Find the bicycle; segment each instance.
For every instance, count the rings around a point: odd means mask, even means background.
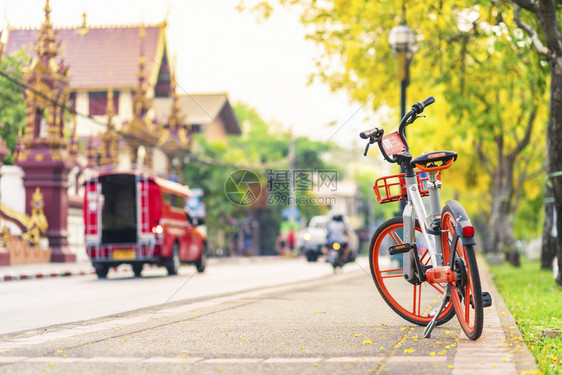
[[[450,200],[441,208],[440,191],[442,187],[441,172],[450,167],[457,158],[457,153],[452,151],[434,151],[412,158],[405,135],[405,128],[420,118],[424,108],[435,102],[434,97],[429,97],[422,102],[413,104],[412,108],[401,120],[398,130],[385,136],[384,129],[374,128],[360,133],[360,137],[368,140],[364,155],[366,156],[371,144],[377,143],[385,160],[400,165],[405,173],[378,178],[373,188],[380,204],[405,200],[406,204],[401,216],[388,220],[378,227],[371,240],[369,254],[370,269],[376,286],[386,303],[401,317],[414,324],[425,326],[424,337],[429,338],[434,327],[446,323],[456,314],[463,330],[470,340],[476,340],[481,336],[483,325],[483,308],[492,305],[492,299],[488,292],[482,293],[474,247],[476,243],[474,228],[465,210],[458,201]],[[429,197],[430,215],[428,215],[422,197]]]

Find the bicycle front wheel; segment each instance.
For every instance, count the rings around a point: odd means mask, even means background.
[[[425,326],[431,321],[440,302],[445,289],[445,284],[430,284],[426,282],[413,284],[403,278],[402,254],[390,256],[387,250],[392,246],[403,244],[403,223],[402,218],[396,217],[385,222],[377,229],[371,240],[369,258],[371,273],[376,286],[386,303],[400,316],[406,320],[415,324]],[[432,266],[427,244],[424,239],[418,222],[416,220],[415,237],[419,257],[422,264],[428,266]],[[436,323],[438,326],[447,322],[455,315],[450,301],[443,310]]]
[[[455,311],[462,328],[469,339],[474,340],[478,339],[482,333],[483,325],[483,315],[482,296],[480,279],[473,245],[464,245],[462,239],[454,236],[457,225],[457,220],[450,206],[448,204],[443,208],[442,215],[442,247],[445,258],[455,273],[455,281],[453,285],[452,298]],[[455,211],[458,213],[460,209],[465,218],[469,218],[460,204],[456,204]]]

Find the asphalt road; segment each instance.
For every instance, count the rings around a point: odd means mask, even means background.
[[[498,298],[494,310],[486,309],[486,322],[483,337],[476,342],[471,342],[462,335],[456,319],[435,329],[431,339],[423,339],[421,327],[411,325],[392,312],[382,300],[367,273],[366,265],[347,265],[342,274],[333,275],[331,268],[326,263],[308,264],[299,259],[252,265],[221,265],[207,275],[190,279],[190,270],[184,275],[172,278],[154,277],[143,279],[124,278],[99,282],[91,278],[73,281],[98,293],[119,288],[109,305],[126,295],[128,288],[132,296],[159,293],[148,284],[163,282],[157,304],[132,311],[98,318],[2,335],[0,339],[0,374],[34,374],[38,373],[65,374],[149,373],[176,374],[336,374],[340,373],[369,374],[515,374],[535,368],[529,363],[512,320],[492,286],[491,293]],[[14,288],[22,288],[27,281],[12,284]],[[163,304],[173,293],[176,300]],[[207,284],[210,291],[195,290]],[[87,310],[90,306],[84,303],[79,309]]]
[[[91,319],[152,306],[158,307],[169,302],[220,295],[252,289],[307,280],[329,275],[333,273],[329,265],[323,262],[308,263],[301,259],[252,260],[241,258],[235,262],[208,266],[205,273],[199,274],[192,265],[182,267],[178,276],[168,277],[164,268],[145,268],[142,278],[134,278],[132,271],[115,273],[111,271],[107,280],[98,280],[95,275],[4,283],[0,283],[0,334],[43,327],[51,325]],[[363,260],[363,269],[368,270],[367,262]],[[358,268],[357,264],[348,268]]]

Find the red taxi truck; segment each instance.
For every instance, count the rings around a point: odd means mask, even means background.
[[[166,267],[169,275],[176,275],[181,263],[194,264],[198,272],[204,272],[207,260],[207,241],[202,219],[191,218],[185,208],[190,192],[189,188],[178,183],[142,173],[128,172],[109,172],[101,174],[85,182],[84,215],[86,251],[91,260],[98,278],[106,278],[110,268],[123,264],[130,264],[136,277],[141,276],[144,264],[153,264]]]

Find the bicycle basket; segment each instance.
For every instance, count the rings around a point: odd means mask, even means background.
[[[405,173],[382,177],[376,180],[373,187],[379,204],[394,202],[403,200],[407,200],[407,193],[405,183]],[[429,192],[427,188],[427,181],[430,179],[427,173],[420,171],[416,171],[419,192],[422,197],[428,196]],[[440,174],[438,174],[436,178],[440,179]]]

